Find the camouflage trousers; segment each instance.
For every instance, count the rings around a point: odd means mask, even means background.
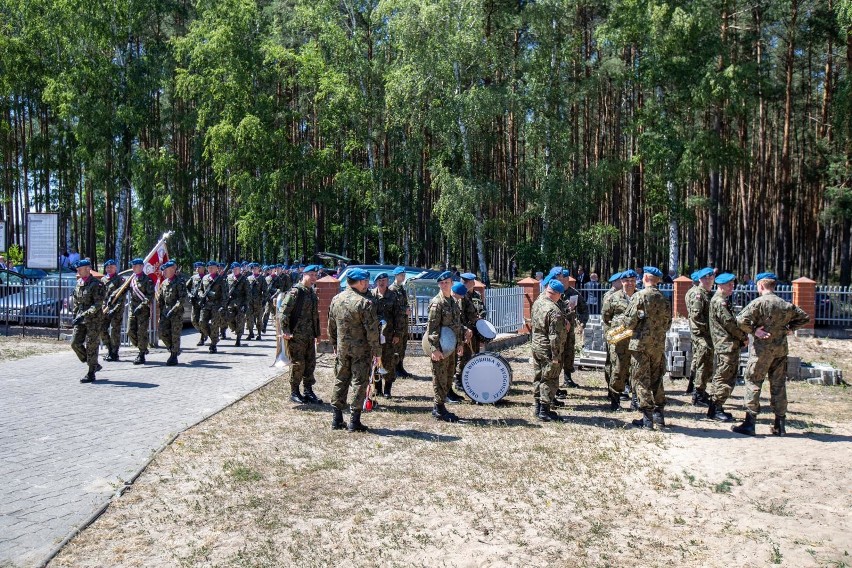
[[[553,363],[549,353],[538,351],[533,351],[533,369],[534,373],[533,388],[533,392],[534,400],[548,405],[552,404],[555,399],[557,393],[559,377],[562,369],[561,363]]]
[[[776,416],[785,416],[787,411],[786,375],[787,355],[774,356],[769,353],[758,356],[752,355],[749,359],[744,375],[746,390],[745,400],[747,412],[755,416],[760,413],[760,395],[763,383],[768,375],[770,394],[770,405]]]
[[[740,354],[737,350],[736,352],[715,352],[715,358],[716,364],[714,373],[712,379],[712,391],[711,395],[712,401],[717,407],[722,407],[730,396],[735,386],[735,380],[740,358]]]
[[[261,302],[253,302],[249,307],[249,311],[247,314],[247,322],[246,324],[249,335],[253,334],[256,329],[256,335],[260,337],[262,330],[263,313],[264,307]]]
[[[314,374],[316,366],[316,350],[313,338],[301,338],[293,337],[288,343],[288,349],[291,361],[291,373],[290,378],[291,392],[299,391],[300,385],[304,384],[305,390],[311,390],[316,381]]]
[[[451,355],[445,356],[443,360],[439,361],[431,360],[433,375],[434,404],[445,404],[447,395],[451,387],[456,366],[456,353],[454,350]]]
[[[276,311],[275,300],[271,300],[266,302],[264,308],[262,319],[262,331],[265,332],[267,328],[270,317],[274,319]]]
[[[620,394],[624,392],[625,386],[630,376],[631,355],[628,349],[628,341],[623,341],[616,345],[608,345],[608,354],[610,362],[610,370],[609,389],[611,393]]]
[[[469,345],[467,342],[463,343],[463,352],[461,356],[457,356],[457,361],[454,379],[456,383],[461,383],[462,373],[464,368],[474,355],[480,352],[480,341],[474,334]]]
[[[400,341],[396,346],[396,359],[399,365],[403,365],[402,364],[405,358],[409,336],[407,328]]]
[[[150,306],[142,306],[137,313],[131,308],[128,320],[128,335],[132,345],[138,348],[140,353],[144,353],[147,351],[149,339],[150,310]]]
[[[183,325],[183,311],[181,310],[179,314],[173,314],[169,319],[162,315],[159,322],[159,336],[162,341],[171,354],[178,354],[180,350],[181,336]]]
[[[693,338],[692,345],[693,349],[691,367],[691,375],[694,381],[695,388],[700,392],[705,392],[708,385],[712,382],[713,372],[713,349],[705,340],[698,338]]]
[[[395,370],[397,358],[397,346],[392,343],[392,339],[388,338],[387,342],[381,345],[381,366],[389,373],[383,377],[386,379],[394,380],[395,375]]]
[[[243,313],[239,307],[235,306],[231,306],[227,308],[228,320],[228,328],[239,337],[243,334],[245,328],[246,318],[246,313]]]
[[[566,336],[566,340],[562,360],[562,367],[564,372],[571,374],[574,370],[576,339],[575,327],[573,323]]]
[[[120,307],[110,316],[104,315],[103,320],[101,338],[102,342],[107,348],[109,352],[118,351],[120,344],[120,336],[124,310]]]
[[[84,323],[73,327],[71,343],[71,348],[77,356],[80,361],[87,364],[90,371],[94,371],[97,364],[98,354],[102,324],[98,320],[91,323]]]
[[[366,395],[370,372],[371,360],[369,353],[362,354],[339,353],[335,359],[335,382],[332,395],[332,405],[341,410],[346,408],[350,385],[353,390],[350,406],[350,410],[362,410]]]
[[[630,374],[632,387],[637,394],[640,410],[651,410],[655,407],[663,407],[666,401],[663,386],[663,377],[665,369],[664,351],[634,351],[630,350],[631,361]]]
[[[200,319],[201,333],[210,338],[211,346],[216,346],[220,338],[220,330],[223,326],[223,314],[218,310],[222,309],[218,307],[207,306],[202,309]]]
[[[202,326],[201,318],[202,310],[198,302],[192,303],[191,317],[191,321],[194,328],[201,333],[201,338],[206,340],[206,333],[203,331]]]

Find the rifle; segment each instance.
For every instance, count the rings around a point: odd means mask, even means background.
[[[121,287],[111,294],[109,298],[105,301],[102,310],[105,315],[109,315],[111,306],[114,299],[122,296],[129,285],[131,278],[127,277]]]

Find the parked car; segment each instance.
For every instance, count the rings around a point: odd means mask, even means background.
[[[370,276],[370,288],[374,286],[375,277],[382,272],[387,272],[392,281],[393,279],[392,272],[398,265],[349,265],[338,277],[340,284],[341,291],[346,288],[346,274],[351,270],[355,268],[359,268],[367,271]],[[408,266],[404,266],[407,280],[418,278],[432,279],[436,278],[441,272],[424,268]]]
[[[52,326],[58,325],[60,314],[64,316],[68,313],[63,310],[68,305],[76,283],[76,276],[70,273],[58,274],[49,274],[45,277],[28,279],[13,273],[6,275],[0,275],[0,282],[4,282],[0,296],[0,321],[13,323]]]

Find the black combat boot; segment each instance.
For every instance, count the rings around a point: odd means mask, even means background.
[[[692,402],[693,406],[703,407],[707,407],[709,404],[709,398],[705,391],[701,391],[696,389],[692,393]]]
[[[625,385],[625,389],[624,390],[619,396],[620,396],[620,400],[624,401],[628,401],[631,400],[631,390],[629,386],[630,385]]]
[[[554,420],[552,416],[553,412],[550,410],[549,405],[540,402],[537,414],[538,420],[544,422],[550,422]]]
[[[168,359],[165,364],[167,366],[174,366],[178,365],[177,353],[172,353]]]
[[[464,398],[460,396],[454,391],[451,386],[446,397],[447,402],[454,403],[460,403],[464,401]]]
[[[340,430],[344,428],[345,424],[343,417],[342,411],[334,406],[333,408],[333,417],[331,427],[334,430]]]
[[[254,334],[252,333],[250,333],[246,339],[248,341],[254,340],[255,338]]]
[[[385,379],[384,383],[384,387],[382,393],[384,397],[389,399],[393,395],[391,395],[393,380],[389,379]]]
[[[538,416],[541,407],[541,403],[539,399],[535,399],[534,404],[534,416]]]
[[[406,378],[410,377],[410,373],[405,370],[403,366],[403,363],[401,361],[397,363],[396,368],[396,373],[398,377]]]
[[[109,348],[107,357],[104,360],[108,362],[113,362],[118,361],[118,357],[116,352]]]
[[[655,407],[652,414],[652,419],[654,424],[662,427],[666,427],[665,421],[663,407]]]
[[[145,364],[146,360],[145,361],[145,356],[141,351],[137,356],[133,362],[134,365],[138,365]]]
[[[302,397],[308,403],[321,405],[323,404],[323,400],[317,397],[311,387],[305,387],[305,391]]]
[[[635,390],[632,393],[631,404],[630,406],[631,410],[637,411],[641,409],[639,407],[638,396]]]
[[[210,345],[208,349],[208,352],[211,353],[217,353],[217,349],[216,345]]]
[[[95,382],[96,378],[95,374],[95,370],[90,368],[88,372],[84,377],[80,379],[79,383],[91,383]]]
[[[448,411],[447,410],[445,404],[436,404],[433,408],[432,413],[433,417],[440,421],[449,422],[453,423],[458,421],[458,417],[454,414]]]
[[[241,339],[239,335],[237,335],[234,346],[236,347],[240,347],[241,345]]]
[[[621,394],[617,393],[610,392],[609,400],[610,402],[610,411],[617,412],[621,410],[620,404],[621,400]]]
[[[295,403],[300,404],[304,404],[308,402],[301,394],[298,389],[291,390],[290,400]]]
[[[633,425],[640,428],[652,430],[654,429],[653,415],[651,410],[643,410],[643,417],[632,421]]]
[[[711,420],[722,422],[730,422],[734,420],[731,414],[724,412],[722,404],[717,406],[714,402],[710,402],[708,408],[707,417]]]
[[[202,334],[199,341],[198,341],[196,345],[198,346],[202,346],[205,344],[206,336]]]
[[[220,338],[223,339],[227,339],[227,331],[226,329],[222,329],[220,332]]]
[[[564,370],[564,377],[563,386],[571,388],[577,388],[580,386],[572,380],[572,373]]]
[[[775,436],[786,436],[786,416],[775,415],[774,423],[771,429],[771,434]]]
[[[565,407],[566,405],[564,402],[554,398],[554,399],[551,404],[552,407]]]
[[[556,394],[556,398],[563,398],[561,399],[567,398],[568,395],[567,390],[557,388]]]
[[[694,391],[694,379],[691,375],[690,377],[685,391],[685,394],[692,394]]]
[[[756,435],[755,429],[756,423],[756,417],[750,413],[747,412],[744,421],[740,425],[732,427],[732,431],[741,434],[752,436]]]
[[[354,410],[351,412],[350,421],[348,427],[348,432],[368,432],[368,427],[361,423],[360,418],[361,414],[361,410]]]

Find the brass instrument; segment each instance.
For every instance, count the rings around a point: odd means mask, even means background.
[[[272,316],[275,318],[276,340],[276,349],[275,360],[272,366],[279,368],[283,368],[288,367],[292,364],[289,352],[289,341],[283,337],[280,327],[279,320],[277,316]],[[283,296],[280,292],[276,301],[276,306],[280,308],[280,303],[283,297]]]
[[[635,330],[627,328],[622,324],[621,324],[607,330],[605,334],[605,339],[608,344],[612,345],[616,345],[627,339],[631,338]]]

